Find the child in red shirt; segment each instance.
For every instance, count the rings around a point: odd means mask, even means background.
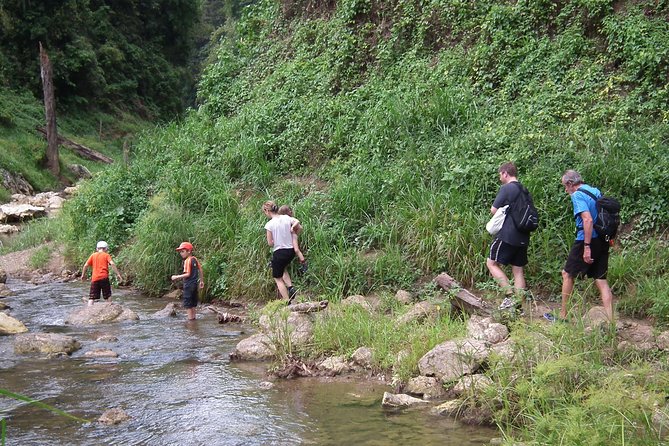
[[[88,259],[83,266],[81,275],[82,281],[86,280],[86,273],[89,266],[92,267],[92,274],[89,295],[88,305],[92,305],[95,301],[100,299],[101,292],[105,300],[111,303],[111,287],[109,279],[109,267],[111,266],[116,275],[119,282],[123,281],[122,277],[108,252],[108,244],[104,241],[99,241],[96,246],[96,251]]]

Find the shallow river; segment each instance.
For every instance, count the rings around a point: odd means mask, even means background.
[[[364,383],[342,380],[330,382],[312,379],[280,381],[267,391],[258,385],[265,380],[265,364],[231,363],[227,355],[242,337],[234,332],[250,328],[219,325],[214,313],[200,312],[195,323],[185,323],[183,312],[178,318],[151,320],[150,315],[166,306],[166,300],[151,299],[123,290],[114,290],[115,300],[137,312],[141,318],[139,322],[80,328],[64,325],[64,319],[81,304],[87,289],[87,284],[50,284],[37,286],[9,280],[8,285],[17,295],[2,300],[12,307],[10,314],[25,323],[31,332],[57,332],[75,336],[83,346],[69,358],[46,358],[14,355],[11,336],[0,336],[0,388],[25,395],[83,418],[95,420],[108,408],[121,407],[132,417],[128,422],[110,427],[95,423],[83,424],[31,405],[0,396],[0,416],[6,420],[6,441],[7,445],[336,445],[482,445],[498,434],[492,429],[463,426],[445,417],[431,415],[425,411],[386,412],[380,406],[383,392],[390,389],[381,383]],[[85,359],[82,354],[95,348],[110,348],[120,355],[114,359]],[[119,341],[108,343],[95,341],[102,335],[114,335]]]

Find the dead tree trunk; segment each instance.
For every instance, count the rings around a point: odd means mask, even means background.
[[[60,172],[58,145],[58,138],[56,122],[55,100],[52,75],[52,67],[47,53],[40,42],[39,46],[40,54],[41,80],[42,78],[44,100],[46,123],[47,145],[46,158],[47,156],[47,165],[49,169],[55,176],[59,176]]]
[[[476,314],[485,316],[489,316],[491,314],[492,310],[487,302],[474,295],[465,289],[461,287],[462,286],[446,273],[440,273],[434,280],[444,290],[452,292],[452,305],[457,308],[469,314]]]

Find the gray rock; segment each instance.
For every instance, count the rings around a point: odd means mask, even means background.
[[[606,325],[610,322],[606,316],[605,310],[603,306],[595,306],[590,309],[587,314],[585,321],[588,327],[599,327],[603,325]]]
[[[666,405],[662,408],[657,408],[654,412],[652,418],[652,422],[653,426],[657,432],[660,440],[664,440],[669,438],[669,405]]]
[[[414,298],[413,294],[407,291],[403,290],[398,290],[396,293],[395,298],[397,301],[403,304],[407,305],[412,303]]]
[[[176,300],[181,299],[181,298],[183,294],[183,290],[181,289],[175,289],[163,295],[163,298],[172,299]]]
[[[0,311],[6,310],[10,308],[7,304],[1,301],[0,302]]]
[[[436,414],[447,416],[456,416],[460,412],[462,405],[463,407],[463,402],[459,400],[451,400],[437,406],[433,409]]]
[[[656,343],[659,349],[667,351],[669,350],[669,331],[664,331],[658,335],[656,339]]]
[[[0,206],[0,215],[4,215],[4,217],[0,217],[0,221],[9,222],[18,222],[46,216],[46,209],[42,207],[38,207],[27,204],[7,204]]]
[[[85,166],[78,164],[69,164],[71,165],[67,165],[67,169],[75,175],[77,179],[88,179],[92,178],[92,174],[91,173]]]
[[[176,304],[174,303],[168,303],[163,309],[153,314],[152,317],[154,319],[159,319],[172,317],[176,317],[177,313],[176,308]]]
[[[359,305],[361,306],[371,313],[377,311],[380,306],[380,299],[374,296],[367,296],[367,297],[360,295],[352,295],[341,301],[341,304],[346,306],[353,305]]]
[[[53,333],[29,333],[18,335],[14,341],[14,349],[17,354],[38,352],[36,353],[53,354],[64,353],[68,355],[82,347],[77,340],[72,337],[66,335]]]
[[[84,353],[84,355],[83,356],[87,358],[115,358],[119,356],[118,353],[115,352],[109,349],[95,349]]]
[[[0,298],[2,298],[9,297],[13,295],[13,292],[9,289],[5,283],[0,283]]]
[[[76,326],[80,326],[95,325],[113,322],[140,320],[138,315],[132,311],[117,304],[111,303],[100,302],[93,305],[87,305],[82,307],[69,315],[65,321],[66,324],[70,324]]]
[[[9,191],[15,193],[19,193],[23,194],[32,195],[34,191],[33,188],[28,181],[19,174],[12,174],[4,169],[0,169],[0,180],[4,188]]]
[[[397,324],[402,325],[411,322],[420,322],[428,318],[436,317],[439,313],[439,307],[429,302],[425,301],[422,301],[417,303],[406,313],[399,318],[398,317]]]
[[[461,378],[452,389],[452,392],[457,396],[470,395],[482,392],[493,384],[492,380],[487,376],[480,374],[473,375],[466,375]]]
[[[242,360],[255,361],[272,359],[275,355],[275,348],[270,338],[265,333],[258,333],[248,338],[244,339],[238,343],[234,351],[230,354],[230,358],[236,360]]]
[[[338,375],[349,370],[349,366],[344,357],[340,356],[334,356],[325,359],[316,365],[320,370],[324,371],[333,376]]]
[[[104,412],[98,420],[101,423],[107,425],[115,425],[128,420],[131,418],[123,409],[119,408],[113,408]]]
[[[410,379],[408,382],[405,390],[409,393],[422,396],[425,399],[436,399],[441,397],[445,394],[445,390],[441,382],[436,378],[423,376],[419,376]]]
[[[101,335],[103,336],[99,336],[96,340],[98,342],[118,342],[118,338],[114,336],[110,335]]]
[[[7,278],[7,274],[0,266],[0,284],[6,284]]]
[[[0,224],[0,234],[11,234],[16,233],[20,230],[18,226],[10,225],[4,225]],[[0,221],[3,221],[5,217],[0,213]]]
[[[355,364],[367,369],[371,368],[373,363],[373,350],[367,347],[360,347],[352,354],[351,359]]]
[[[5,335],[10,334],[15,334],[24,333],[28,331],[27,327],[20,321],[8,315],[3,312],[0,312],[0,333]]]
[[[313,337],[313,324],[311,314],[291,312],[286,316],[284,312],[277,312],[274,316],[270,317],[266,315],[261,316],[259,323],[263,332],[267,334],[274,342],[281,344],[286,344],[289,339],[293,347],[301,347],[310,343]]]
[[[467,324],[468,336],[474,339],[485,341],[491,344],[496,344],[503,341],[508,337],[509,333],[508,329],[505,325],[494,322],[491,317],[483,317],[476,315],[472,315]]]
[[[268,381],[264,381],[260,383],[259,382],[258,388],[266,390],[271,389],[275,387],[274,383]]]
[[[452,381],[459,378],[464,375],[472,373],[478,369],[483,361],[488,357],[489,351],[486,347],[484,341],[470,339],[455,341],[447,341],[438,345],[433,349],[424,355],[419,361],[419,368],[421,375],[428,376],[435,376],[444,383]]]
[[[417,398],[404,394],[392,394],[388,392],[384,392],[382,403],[382,407],[387,408],[396,408],[409,407],[419,405],[423,405],[427,403],[426,401],[421,399]]]
[[[514,357],[515,353],[515,342],[511,339],[504,340],[505,341],[491,346],[491,352],[494,353],[503,359],[507,361],[512,361]]]

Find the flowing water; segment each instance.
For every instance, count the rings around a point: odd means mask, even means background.
[[[141,321],[80,328],[64,325],[64,319],[81,305],[88,285],[57,283],[37,286],[11,280],[8,284],[17,294],[3,301],[11,306],[10,314],[25,323],[31,332],[56,332],[74,336],[83,347],[68,358],[44,358],[37,355],[14,355],[11,336],[0,336],[0,388],[25,395],[85,419],[95,420],[107,409],[120,406],[133,418],[116,426],[73,421],[33,405],[0,396],[0,416],[6,420],[6,445],[15,445],[340,445],[483,445],[498,434],[492,429],[462,426],[448,418],[432,415],[424,410],[386,412],[380,406],[382,393],[390,389],[384,384],[341,380],[302,379],[276,382],[273,388],[265,389],[259,384],[266,380],[264,364],[230,363],[228,354],[245,334],[238,333],[250,327],[219,325],[213,313],[201,312],[196,322],[186,323],[183,313],[177,318],[154,320],[149,316],[165,306],[166,300],[151,299],[123,290],[114,290],[114,300],[138,312]],[[97,348],[110,348],[120,355],[113,359],[87,359],[82,354]],[[117,342],[97,342],[101,335],[116,336]]]

